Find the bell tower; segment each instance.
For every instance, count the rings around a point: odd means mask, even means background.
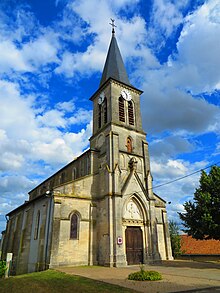
[[[159,256],[155,198],[152,188],[152,181],[148,148],[148,144],[146,141],[146,134],[142,128],[142,123],[140,107],[140,96],[143,92],[136,88],[130,83],[115,36],[114,23],[112,23],[113,27],[111,40],[104,67],[99,87],[90,99],[93,103],[93,134],[90,140],[90,148],[95,151],[95,155],[93,164],[96,168],[95,174],[93,182],[97,192],[93,198],[98,200],[97,213],[97,235],[98,245],[97,252],[98,258],[97,260],[100,265],[111,266],[123,266],[127,264],[138,263],[142,262],[145,263],[149,260],[158,260]],[[137,245],[129,241],[134,238],[133,234],[139,236],[140,250],[138,258],[134,260],[135,250],[131,254],[129,245]],[[164,205],[164,200],[160,205]]]
[[[131,85],[123,61],[117,42],[115,35],[115,30],[113,25],[112,36],[103,71],[100,83],[99,88],[90,99],[93,101],[93,135],[91,139],[91,147],[96,147],[94,144],[94,138],[108,128],[109,130],[117,126],[122,127],[128,131],[134,131],[145,136],[146,134],[143,132],[140,108],[140,96],[143,92]]]

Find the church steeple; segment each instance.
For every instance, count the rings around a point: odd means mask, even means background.
[[[113,125],[125,129],[128,131],[138,131],[139,133],[143,133],[140,109],[140,96],[143,92],[131,85],[125,68],[115,35],[115,29],[114,20],[112,20],[112,36],[104,67],[100,85],[98,89],[89,100],[93,100],[93,136],[99,135],[102,132],[106,134],[113,129]],[[91,147],[98,147],[93,144],[93,138],[91,141]]]
[[[115,35],[114,24],[114,20],[112,20],[113,23],[111,24],[113,28],[112,29],[112,37],[107,56],[104,67],[100,84],[100,88],[109,78],[112,78],[118,81],[128,85],[131,85],[126,71],[120,51],[117,42]]]

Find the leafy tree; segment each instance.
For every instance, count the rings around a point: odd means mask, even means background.
[[[6,262],[1,260],[0,260],[0,278],[3,278],[5,275],[5,273],[7,269]]]
[[[169,221],[169,228],[171,244],[172,253],[174,258],[182,254],[181,247],[181,238],[179,234],[179,228],[178,224],[174,221]]]
[[[216,166],[213,166],[208,174],[204,171],[202,171],[200,179],[200,186],[195,190],[193,202],[191,201],[185,202],[184,206],[185,212],[183,213],[179,213],[180,218],[183,222],[183,226],[187,228],[183,231],[186,232],[194,238],[199,239],[213,239],[220,240],[220,167]]]

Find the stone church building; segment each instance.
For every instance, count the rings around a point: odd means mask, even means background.
[[[80,156],[58,171],[29,192],[29,200],[22,205],[7,214],[7,229],[3,232],[2,247],[2,259],[6,258],[7,253],[13,253],[13,267],[14,273],[19,274],[36,271],[63,265],[91,265],[114,266],[119,267],[133,264],[146,263],[161,260],[172,259],[165,201],[153,192],[148,147],[146,140],[146,134],[143,130],[140,108],[140,96],[143,92],[131,85],[119,50],[113,28],[111,41],[103,71],[99,87],[89,100],[93,102],[93,133],[90,139],[90,148]]]

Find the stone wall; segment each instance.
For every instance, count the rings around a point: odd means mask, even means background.
[[[59,186],[91,174],[97,171],[97,167],[94,163],[94,157],[96,152],[94,151],[89,150],[84,153],[79,157],[70,163],[53,175],[39,185],[30,192],[29,193],[29,200],[32,200],[40,196],[49,190],[49,191]]]
[[[20,274],[45,269],[46,263],[45,254],[46,256],[46,246],[48,226],[48,211],[49,207],[50,199],[45,197],[39,199],[32,202],[27,203],[10,214],[5,235],[3,246],[3,259],[6,259],[6,253],[13,253],[12,266],[12,274]],[[37,215],[39,215],[39,221],[37,221]]]
[[[51,252],[50,267],[66,265],[88,265],[96,259],[96,252],[93,243],[96,242],[95,238],[96,236],[95,231],[95,205],[91,203],[91,199],[87,198],[75,198],[67,197],[61,194],[59,195],[55,195],[54,202],[55,202],[54,211],[53,222],[52,247]],[[78,239],[70,239],[70,221],[72,213],[77,213],[79,216],[79,228]]]

